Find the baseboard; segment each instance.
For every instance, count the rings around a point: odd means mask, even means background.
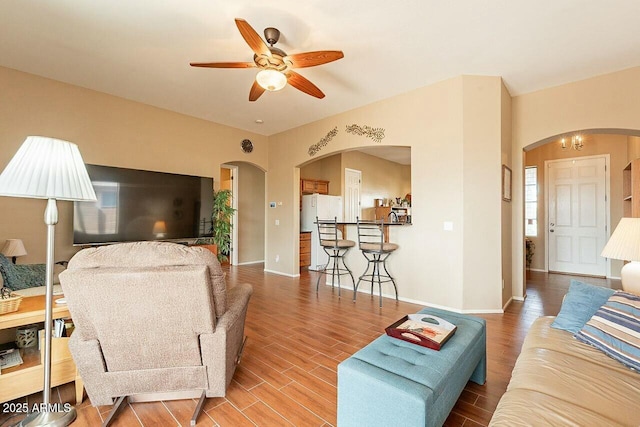
[[[235,264],[239,266],[244,265],[248,265],[264,263],[264,260],[260,260],[256,261],[251,261],[239,263]]]
[[[535,269],[531,268],[527,270],[531,271],[540,272],[546,273],[549,271],[545,269]]]
[[[446,306],[426,302],[409,298],[399,297],[397,298],[401,301],[424,306],[453,312],[463,314],[504,314],[503,309],[480,309],[462,310]],[[382,293],[382,297],[386,298],[395,299],[395,294]],[[342,289],[354,290],[352,285],[341,285]],[[358,293],[365,293],[370,295],[370,290],[360,289],[359,288]],[[374,298],[379,298],[379,294],[374,291]],[[326,286],[332,286],[329,282]]]
[[[266,269],[262,270],[265,272],[274,274],[287,277],[295,278],[300,276],[300,274],[289,274],[282,272]]]
[[[514,298],[512,296],[505,304],[502,309],[503,311],[504,312],[509,305],[510,305]]]
[[[524,302],[525,301],[525,297],[515,296],[513,296],[512,299],[513,300],[521,302]]]

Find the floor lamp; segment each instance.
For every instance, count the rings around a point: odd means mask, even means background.
[[[64,409],[55,405],[51,405],[51,363],[53,276],[55,227],[58,221],[58,212],[56,200],[77,201],[96,201],[96,196],[77,145],[69,142],[41,136],[28,136],[22,145],[0,176],[0,196],[47,199],[44,221],[47,227],[46,280],[45,325],[45,353],[43,365],[44,370],[43,411],[30,413],[20,425],[39,426],[66,426],[75,420],[76,412],[73,407]]]

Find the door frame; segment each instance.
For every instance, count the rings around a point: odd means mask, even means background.
[[[229,169],[231,174],[232,188],[231,206],[235,209],[232,218],[231,249],[230,265],[238,265],[238,249],[237,245],[238,241],[238,198],[239,196],[238,191],[239,169],[237,165],[223,164],[219,167],[222,169]]]
[[[544,215],[545,256],[545,271],[549,271],[549,186],[549,181],[548,164],[576,160],[582,160],[598,158],[605,158],[605,213],[606,217],[605,222],[605,232],[607,240],[610,236],[611,224],[611,218],[610,195],[611,191],[610,184],[610,154],[599,154],[597,155],[585,156],[548,160],[544,160],[544,200],[545,204]],[[611,278],[611,261],[608,257],[606,260],[606,277]]]

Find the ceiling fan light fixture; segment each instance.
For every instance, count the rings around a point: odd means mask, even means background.
[[[256,80],[259,85],[266,90],[271,91],[277,91],[283,89],[287,82],[286,76],[282,73],[276,70],[270,69],[264,69],[259,72],[256,76]]]

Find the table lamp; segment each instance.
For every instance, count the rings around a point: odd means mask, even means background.
[[[6,256],[7,258],[11,257],[14,264],[16,264],[16,258],[18,257],[28,255],[21,239],[7,239],[5,244],[2,250],[2,254]]]
[[[11,160],[0,176],[0,196],[47,199],[44,221],[47,227],[45,329],[45,341],[44,380],[42,412],[30,412],[20,425],[25,426],[63,426],[75,421],[77,411],[72,407],[63,409],[61,405],[51,405],[51,366],[53,275],[55,227],[58,221],[58,212],[56,200],[79,201],[96,201],[96,196],[77,145],[69,142],[41,136],[28,136],[16,154]]]
[[[156,237],[157,238],[164,238],[167,232],[166,226],[166,222],[161,220],[157,220],[159,221],[155,221],[152,232]]]
[[[604,257],[613,259],[631,261],[623,266],[621,273],[622,286],[624,290],[636,294],[640,294],[640,218],[622,218],[604,248],[601,254]]]

